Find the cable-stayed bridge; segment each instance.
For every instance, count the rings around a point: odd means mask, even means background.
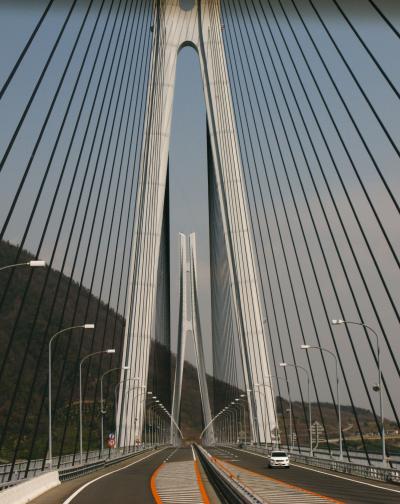
[[[400,478],[399,313],[399,194],[400,68],[397,61],[400,44],[400,7],[388,1],[298,0],[44,0],[36,3],[1,4],[0,151],[0,393],[0,500],[55,487],[36,502],[122,502],[134,495],[138,502],[246,502],[249,493],[260,502],[272,502],[272,494],[295,501],[396,502]],[[183,201],[172,201],[171,136],[179,53],[187,47],[194,49],[199,62],[206,114],[204,165],[206,171],[208,211],[204,224],[209,238],[209,250],[192,235],[180,235],[180,258],[170,254],[179,238],[171,233],[173,204],[184,215]],[[266,466],[272,451],[290,455],[291,471],[272,475]],[[185,348],[193,343],[196,372],[189,383]],[[203,298],[211,307],[211,321],[204,320]],[[180,263],[179,278],[171,276],[171,265]],[[178,328],[172,327],[171,312],[177,308]],[[210,292],[204,293],[204,275],[210,275]],[[335,487],[343,472],[353,475]]]

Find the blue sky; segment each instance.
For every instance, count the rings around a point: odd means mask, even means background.
[[[189,47],[179,54],[170,153],[172,309],[173,343],[177,325],[177,282],[179,258],[178,232],[196,232],[198,249],[201,311],[208,370],[211,370],[210,347],[210,316],[207,193],[205,107],[197,54]],[[334,68],[334,75],[369,142],[373,145],[381,167],[397,193],[400,183],[398,160],[389,149],[376,122],[372,117],[343,64],[338,59],[333,46],[327,42],[320,27],[309,12],[309,20],[324,58]],[[368,158],[316,57],[315,52],[301,28],[297,26],[302,37],[303,48],[317,72],[325,97],[339,118],[342,129],[366,184],[398,249],[400,245],[399,226]],[[398,143],[400,130],[399,104],[384,85],[371,61],[341,20],[335,14],[327,19],[350,63]],[[345,175],[352,199],[358,211],[395,298],[400,299],[398,272],[392,265],[385,245],[373,220],[353,174],[304,66],[301,71],[303,80],[318,108],[341,171]],[[49,51],[49,42],[59,30],[66,3],[62,0],[55,1],[62,9],[53,13],[51,21],[36,42],[34,55],[25,61],[23,73],[17,75],[11,98],[1,105],[1,128],[0,147],[2,151],[28,96],[33,83]],[[9,71],[47,1],[39,0],[34,2],[5,2],[0,21],[0,81]],[[400,84],[399,46],[397,38],[387,30],[382,22],[372,21],[358,5],[368,5],[367,0],[350,2],[343,1],[361,33],[395,83]],[[38,99],[38,104],[29,115],[31,129],[27,127],[0,184],[0,211],[4,214],[26,161],[28,153],[56,80],[48,77]],[[29,206],[38,186],[48,150],[46,143],[38,152],[34,175],[25,187],[7,238],[18,244]],[[395,349],[399,352],[398,325],[391,314],[372,264],[366,254],[359,254],[387,325],[388,333]],[[356,248],[362,252],[363,243],[350,214],[348,204],[324,149],[319,145],[328,180],[335,191],[336,201],[341,208]],[[59,51],[57,60],[51,70],[54,74],[59,72],[69,47],[76,36],[80,13],[74,20]],[[283,183],[285,201],[289,206],[289,218],[293,224],[299,251],[305,256],[304,247],[295,218],[287,184]],[[348,343],[344,338],[340,344],[354,387],[360,387],[360,381],[353,367]],[[396,26],[400,26],[398,1],[381,0],[379,3]],[[361,286],[347,251],[343,235],[337,234],[344,258],[355,287]],[[323,219],[319,216],[317,223],[320,236],[328,250],[328,259],[337,265],[337,260],[329,252],[332,247]],[[345,306],[351,315],[351,300],[343,276],[338,273],[336,281]],[[317,200],[302,163],[306,191],[312,208],[319,213]],[[265,247],[270,257],[272,246],[280,253],[277,230],[273,225],[271,244],[267,241]],[[60,152],[49,180],[49,194],[57,179],[58,161],[63,158]],[[49,129],[56,131],[63,104],[61,99]],[[375,322],[364,296],[360,294],[360,302],[369,321]],[[289,289],[281,259],[278,258],[278,270],[282,275],[285,294]],[[28,237],[27,248],[34,249],[38,237],[34,231]],[[250,130],[253,139],[258,126],[261,131],[261,119],[258,115]],[[47,259],[56,224],[43,251]],[[369,382],[376,379],[376,371],[371,365],[367,371]],[[323,200],[329,200],[320,176],[318,180]],[[256,84],[257,93],[263,86],[270,98],[265,73],[262,85]],[[287,40],[296,57],[300,57],[289,33]],[[283,221],[283,203],[277,201],[278,218]],[[292,331],[297,331],[296,317],[288,317]],[[256,154],[253,170],[261,168],[260,154]],[[362,342],[362,357],[368,362],[370,355]],[[268,216],[272,218],[271,198],[266,197]],[[309,112],[306,116],[314,136],[315,128]],[[321,322],[322,341],[328,341],[325,328]],[[321,0],[318,5],[332,7],[331,0]],[[311,222],[305,218],[305,228],[312,235]],[[291,77],[296,79],[286,56],[285,61]],[[38,226],[42,225],[39,213],[47,206],[45,200],[39,209]],[[299,0],[298,4],[309,10],[308,0]],[[328,298],[331,294],[327,278],[324,284]],[[243,83],[240,68],[233,76]],[[305,266],[306,279],[312,278],[309,266]],[[340,316],[333,302],[331,316]],[[295,105],[286,86],[286,92],[293,110]],[[328,213],[338,228],[331,205]],[[282,165],[278,163],[278,177],[283,177]],[[273,195],[277,195],[277,183],[273,180]],[[304,325],[311,334],[311,325],[308,319]],[[288,238],[287,228],[282,224],[284,238]],[[290,249],[289,260],[294,265],[293,253]],[[188,355],[193,360],[193,350],[189,347]],[[282,98],[278,98],[281,108],[285,110]],[[266,192],[266,179],[262,178],[263,188]],[[284,152],[285,159],[289,159],[288,148]],[[302,201],[300,207],[306,215],[306,209]],[[284,5],[290,7],[291,1],[285,0]],[[295,147],[295,155],[299,157],[299,148]],[[261,147],[267,153],[265,140]],[[268,157],[267,168],[271,169],[271,162]],[[273,111],[274,122],[280,123]],[[366,405],[365,398],[360,398],[360,403]],[[299,187],[295,195],[301,199]],[[260,203],[260,195],[252,203]],[[281,138],[285,128],[279,128]],[[278,151],[273,144],[273,156]],[[259,55],[256,62],[262,67]],[[61,260],[57,255],[56,268]],[[389,359],[385,352],[382,359]],[[316,296],[312,301],[318,303]]]

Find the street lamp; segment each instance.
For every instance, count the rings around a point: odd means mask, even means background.
[[[138,419],[136,414],[135,404],[139,397],[147,395],[145,391],[143,391],[139,394],[133,394],[131,413],[130,418],[131,416],[131,421],[129,429],[130,430],[129,435],[129,439],[127,433],[127,428],[128,420],[127,422],[129,411],[129,400],[130,392],[139,389],[146,389],[146,385],[134,385],[133,387],[128,389],[125,394],[127,398],[126,402],[125,413],[125,419],[126,417],[125,426],[125,430],[124,437],[125,445],[128,444],[128,452],[131,446],[131,441],[132,429],[131,431],[132,423],[132,409],[133,411],[133,422],[134,444],[134,451],[136,451],[136,423]]]
[[[101,450],[103,453],[104,447],[104,416],[106,412],[103,408],[103,380],[106,375],[114,371],[124,370],[128,370],[131,368],[128,366],[121,366],[123,367],[119,367],[113,368],[109,370],[102,374],[100,381],[100,388],[101,402],[100,400],[101,408]]]
[[[312,435],[312,414],[311,407],[310,386],[310,381],[309,374],[307,370],[307,369],[302,366],[296,364],[292,364],[284,362],[283,362],[279,364],[282,367],[290,367],[297,368],[302,370],[306,373],[307,379],[307,394],[308,398],[309,414],[309,437],[310,449],[309,447],[310,456],[313,456]]]
[[[82,423],[83,425],[82,410],[82,365],[84,361],[93,356],[105,353],[110,354],[114,354],[116,349],[108,349],[106,350],[100,351],[89,354],[82,359],[81,359],[79,367],[79,389],[80,397],[79,401],[80,423],[80,464],[83,465],[83,428]]]
[[[117,383],[114,389],[114,410],[117,411],[117,390],[123,383],[133,381],[140,381],[140,377],[133,377],[131,378],[127,378]],[[115,429],[117,434],[116,437],[116,445],[118,448],[119,442],[119,438],[117,425],[116,424]],[[121,406],[120,410],[121,412],[121,416],[123,416],[122,413],[122,399],[121,401]]]
[[[249,407],[249,413],[250,431],[251,441],[252,445],[257,443],[257,439],[256,438],[258,433],[258,439],[260,442],[260,440],[259,432],[257,427],[258,419],[256,410],[252,415]],[[248,388],[247,387],[246,391],[250,398],[250,403],[251,399],[251,394],[253,394],[254,401],[256,400],[255,398],[255,394],[256,392],[260,393],[260,391]],[[263,417],[262,420],[263,422]]]
[[[239,437],[239,433],[238,420],[237,410],[235,408],[235,406],[238,404],[234,401],[231,401],[230,406],[231,404],[234,415],[234,426],[236,423],[236,441]],[[233,434],[235,438],[235,432],[233,427]]]
[[[382,450],[382,461],[385,466],[387,462],[386,455],[385,431],[384,422],[383,402],[382,389],[382,375],[380,355],[380,348],[379,337],[376,331],[366,324],[361,322],[349,321],[344,320],[340,319],[332,319],[332,325],[342,325],[340,324],[350,325],[348,324],[357,325],[363,327],[371,332],[375,336],[376,340],[377,350],[378,372],[378,384],[373,387],[373,391],[379,391],[380,410],[381,422],[381,428]]]
[[[45,267],[46,265],[46,261],[42,260],[31,260],[31,261],[20,263],[13,264],[0,267],[0,271],[1,271],[12,268],[24,266],[35,267]]]
[[[225,408],[223,409],[217,413],[205,427],[200,434],[200,438],[201,440],[203,436],[207,430],[211,425],[222,413],[225,409]]]
[[[325,348],[318,346],[313,346],[306,344],[302,344],[300,349],[306,350],[313,349],[317,349],[325,352],[329,354],[333,357],[335,361],[336,373],[337,397],[338,417],[339,440],[340,460],[343,460],[343,448],[342,438],[341,415],[340,391],[339,383],[338,362],[337,356],[331,351]]]
[[[231,442],[232,438],[232,422],[231,415],[234,413],[230,410],[230,406],[226,406],[223,411],[223,416],[225,416],[224,420],[224,424],[225,424],[223,429],[225,434],[224,436],[228,444]]]
[[[235,399],[240,404],[242,409],[243,409],[243,426],[245,434],[245,446],[247,443],[247,434],[246,415],[246,408],[245,404],[242,404],[242,401],[245,401],[245,398],[247,398],[246,394],[241,394],[240,393],[239,398]]]
[[[293,437],[292,418],[292,406],[289,407],[291,408],[286,409],[286,412],[289,413],[289,424],[290,442],[290,451],[293,451]]]
[[[122,380],[116,384],[115,388],[114,389],[114,400],[115,406],[117,402],[117,390],[120,385],[126,382],[133,381],[140,381],[140,377],[132,377],[134,378],[129,378]],[[116,405],[115,407],[116,409]]]
[[[268,420],[268,427],[271,439],[271,446],[272,444],[272,433],[271,428],[268,411],[265,412],[266,420],[261,410],[261,420],[263,425],[264,435],[266,430]],[[278,443],[277,441],[279,434],[279,427],[278,423],[277,410],[275,405],[274,409],[275,425],[276,432],[275,439],[275,446],[278,447]],[[263,382],[261,383],[254,383],[254,387],[269,387],[272,395],[274,394],[273,387],[269,384]],[[253,394],[257,393],[260,394],[262,393],[267,401],[265,389],[263,392],[257,389],[258,390],[253,390]],[[267,447],[266,437],[265,434],[265,443]],[[255,419],[258,425],[259,419]],[[259,437],[259,442],[261,445],[261,441]],[[252,391],[248,389],[248,393]],[[275,404],[275,401],[272,403]]]
[[[95,325],[88,323],[82,325],[72,326],[61,330],[55,333],[50,339],[48,345],[48,411],[48,436],[49,466],[49,470],[52,471],[52,379],[51,381],[52,373],[52,359],[51,346],[54,339],[60,334],[77,328],[86,329],[94,329]],[[31,261],[34,262],[45,262],[43,261]]]
[[[277,381],[280,380],[286,382],[286,387],[287,385],[289,403],[290,405],[290,409],[292,409],[292,404],[290,392],[290,387],[289,382],[285,377],[281,377],[276,375],[266,375],[265,377],[269,379],[271,378],[275,378]],[[278,435],[279,435],[279,428],[277,414],[276,415],[276,423]],[[271,389],[272,391],[272,387],[270,387]]]

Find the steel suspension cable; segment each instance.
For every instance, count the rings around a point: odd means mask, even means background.
[[[234,205],[232,209],[234,221],[233,222],[233,226],[238,225],[234,222],[240,219],[240,217],[235,217],[235,215],[241,214],[246,210],[243,208],[238,210],[236,202],[240,201],[240,197],[235,197],[234,195],[233,199],[234,203],[232,204]],[[232,128],[233,127],[230,123],[230,118],[226,118],[225,110],[217,100],[217,105],[218,109],[222,115],[222,122],[220,118],[221,124],[226,124]],[[217,76],[217,79],[219,79],[222,86],[222,78],[221,74],[220,65],[219,65],[216,72]],[[239,237],[239,247],[240,253],[243,258],[243,244],[241,239]],[[252,270],[252,274],[249,270],[250,275],[255,275],[253,257],[251,266]],[[248,298],[248,292],[246,291],[247,306],[252,305],[252,302]],[[258,351],[256,353],[253,345],[253,354],[255,351],[255,355],[260,355],[261,350],[258,346]],[[264,381],[264,376],[256,376],[257,381]],[[214,58],[215,61],[221,61],[221,56],[215,55]],[[226,147],[225,151],[230,153],[233,152],[233,148]],[[226,143],[224,134],[223,139],[223,143],[227,144]],[[231,162],[227,159],[226,163],[228,164]],[[218,15],[213,18],[218,20]],[[254,305],[253,307],[253,317],[254,315]],[[254,320],[254,318],[250,317],[250,320]],[[255,329],[251,329],[252,333]],[[257,339],[257,343],[259,346],[259,342]],[[228,189],[229,189],[229,184],[227,185]],[[241,235],[239,232],[239,236]],[[264,342],[265,345],[265,339]]]
[[[50,0],[47,5],[42,15],[38,21],[34,29],[20,54],[11,71],[1,88],[0,93],[0,101],[3,97],[3,96],[11,82],[20,65],[31,45],[31,44],[39,30],[49,11],[54,1],[55,0]]]
[[[21,305],[21,307],[17,318],[19,318],[28,290],[29,284],[32,277],[32,275],[30,275],[28,286],[25,291]],[[15,395],[18,388],[19,381],[22,375],[22,373],[18,373],[17,385],[14,390],[14,396],[13,403],[15,400]],[[30,337],[28,344],[26,348],[25,354],[23,362],[25,362],[31,339]],[[11,407],[9,411],[9,415],[7,417],[5,425],[7,426],[13,408]],[[9,342],[9,344],[6,351],[6,355],[5,357],[7,356],[10,349],[10,344],[12,341],[12,337]],[[4,369],[4,365],[6,361],[6,358],[5,358],[2,366],[1,373],[2,373]],[[6,431],[6,427],[3,432],[3,435]],[[0,444],[4,443],[3,442],[3,437],[2,439]],[[14,324],[14,331],[16,326]],[[20,368],[23,369],[23,367]]]
[[[3,155],[0,161],[0,174],[4,167],[8,157],[13,147],[15,141],[23,124],[28,113],[31,105],[35,97],[50,64],[66,28],[75,7],[77,0],[73,0],[63,24],[61,29],[53,46],[49,56],[48,57],[37,82],[21,116],[17,126]]]
[[[125,194],[128,188],[127,186],[128,170],[130,164],[128,160],[126,164],[123,196],[121,206],[120,215],[118,221],[117,239],[116,239],[112,264],[111,279],[107,301],[106,316],[104,327],[102,349],[104,346],[108,317],[109,316],[113,282],[117,260],[117,255],[125,198]],[[121,158],[121,164],[125,152],[128,129],[135,87],[136,76],[141,77],[143,62],[145,53],[148,54],[148,43],[146,42],[147,47],[143,50],[141,42],[138,48],[134,78],[131,89],[127,121],[125,130]],[[88,451],[89,453],[95,412],[95,408],[93,405],[89,431],[89,436]],[[100,360],[94,395],[94,404],[95,406],[98,390],[98,385],[100,377],[102,360]],[[148,28],[148,21],[150,17],[150,11],[148,8],[147,20],[141,23],[140,33],[139,37],[142,43],[143,27]],[[112,226],[110,226],[107,244],[107,248],[110,246]],[[139,93],[136,95],[134,121],[136,120],[136,115]],[[133,57],[130,63],[130,69],[127,74],[130,75],[133,62]],[[114,199],[113,213],[114,215],[117,198]],[[99,296],[98,307],[96,317],[97,319],[101,296]],[[141,60],[138,72],[138,60],[141,53]],[[113,342],[112,346],[114,349],[115,335],[115,331],[113,334]],[[116,195],[118,193],[119,181],[117,183]],[[126,104],[126,95],[128,90],[127,86],[124,101]],[[115,322],[118,320],[114,317]],[[114,159],[116,155],[115,150]]]
[[[278,284],[278,289],[280,293],[281,303],[284,311],[286,327],[290,342],[292,353],[292,357],[295,363],[296,361],[291,340],[290,333],[286,311],[283,300],[282,289],[280,285],[275,256],[273,252],[273,261]],[[248,168],[249,176],[256,214],[259,229],[259,233],[262,241],[262,247],[264,251],[263,239],[261,232],[254,190],[253,180],[251,174],[250,168]],[[243,93],[241,83],[239,78],[236,79],[238,83],[238,89],[236,86],[234,76],[232,80],[236,95],[241,94],[241,101],[243,110],[245,111],[244,104]],[[240,109],[238,106],[238,117],[241,131],[251,131],[248,121],[246,112],[244,112],[244,116],[246,123],[244,128],[241,116]],[[249,167],[250,165],[245,139],[242,143],[246,158],[243,164]],[[272,246],[272,241],[268,223],[265,212],[265,207],[263,204],[264,216],[267,226],[269,240]],[[232,51],[233,62],[231,63],[231,67],[236,68],[239,66],[236,59],[235,52]],[[253,161],[254,165],[257,166],[254,155],[254,148],[250,136],[249,138]],[[240,64],[248,92],[247,82],[243,68],[243,61],[239,51]],[[278,371],[273,346],[272,347],[273,357],[275,370],[275,374],[278,375]],[[273,303],[273,311],[275,320],[275,324],[279,335],[279,328],[276,317],[274,302]],[[284,411],[280,390],[279,381],[278,382],[278,388],[280,400],[281,410]],[[285,259],[286,265],[287,263],[280,230],[279,233],[281,244]],[[259,177],[257,169],[255,171],[257,177],[260,194],[262,195]],[[283,350],[280,335],[279,337],[279,341],[282,359],[285,360],[283,356]],[[227,32],[229,36],[231,45],[232,45],[232,40],[230,30],[229,28]],[[263,295],[265,312],[269,313],[265,303],[265,295]],[[250,101],[250,107],[252,112],[253,120],[254,122],[254,112]],[[235,37],[237,43],[237,36],[235,31],[235,27],[233,27]],[[278,223],[275,208],[274,210],[275,219]],[[232,12],[229,12],[230,16],[229,19],[233,19]],[[271,286],[270,287],[271,298],[273,301]],[[272,199],[271,189],[269,189],[270,195]],[[302,403],[304,402],[301,394]],[[262,159],[263,158],[262,151],[261,152]],[[255,236],[253,228],[253,235]],[[268,281],[269,279],[269,272],[268,274]]]
[[[368,0],[369,2],[376,11],[377,12],[378,12],[385,22],[390,28],[395,35],[399,38],[400,38],[400,32],[394,25],[390,20],[388,16],[386,15],[385,14],[381,8],[379,8],[374,0]]]
[[[325,174],[322,168],[322,164],[311,137],[307,123],[301,110],[297,99],[281,59],[280,59],[282,66],[284,72],[298,111],[310,142],[315,156],[333,205],[335,209],[343,232],[356,265],[370,302],[383,334],[385,335],[385,331],[378,313],[372,298],[371,293],[361,269],[359,261],[356,255],[336,202]],[[294,126],[294,129],[299,142],[316,195],[321,207],[323,214],[336,249],[337,255],[343,267],[347,282],[351,290],[351,285],[347,275],[337,246],[336,241],[319,193],[317,189],[315,181],[301,141],[289,106],[283,91],[282,85],[270,52],[267,45],[267,50],[272,63],[277,80],[289,115]],[[376,363],[377,359],[369,334],[365,330],[366,337]],[[385,385],[393,412],[397,420],[397,414],[385,381]],[[314,115],[315,119],[319,125],[318,118]],[[261,49],[259,48],[262,59],[263,59]],[[263,60],[264,68],[266,62]],[[323,141],[327,144],[325,137]],[[331,161],[335,164],[333,157]],[[372,413],[375,415],[374,408]],[[361,318],[361,312],[359,314]]]
[[[297,68],[293,63],[297,76],[298,74],[299,81],[306,95],[307,100],[311,108],[312,112],[322,136],[324,142],[327,148],[335,169],[352,210],[354,216],[364,239],[372,260],[376,268],[384,289],[387,295],[391,305],[396,315],[397,320],[400,321],[400,319],[398,311],[392,296],[388,289],[387,284],[378,264],[375,256],[370,245],[353,204],[342,178],[339,172],[331,150],[323,134],[311,103],[305,90],[300,77],[297,72]],[[382,333],[388,346],[388,349],[391,356],[397,372],[400,377],[400,370],[392,349],[387,338],[386,333],[381,324]],[[327,107],[324,97],[317,83],[316,85],[319,93],[326,107]],[[372,350],[371,342],[368,334],[365,330],[366,337]],[[328,112],[333,122],[334,120],[328,108]],[[286,46],[286,42],[282,34],[282,39]],[[395,413],[397,422],[398,422],[397,413]],[[349,159],[354,167],[351,157]],[[291,26],[287,17],[286,18],[290,26]],[[370,305],[374,306],[373,301]],[[350,155],[346,149],[346,151],[350,157]],[[375,361],[377,357],[374,355]],[[290,52],[288,53],[291,59]],[[392,401],[392,408],[394,408]],[[280,31],[279,24],[278,27]]]
[[[287,174],[284,161],[282,156],[281,154],[282,161],[286,176],[287,178]],[[280,117],[280,118],[282,122],[282,118],[280,114],[279,107],[278,109],[278,114]],[[295,165],[296,167],[296,163],[293,157],[293,153],[292,156],[292,158]],[[288,145],[289,145],[290,152],[292,153],[290,146],[290,142]],[[289,180],[288,178],[289,187],[291,187],[291,185]],[[286,135],[286,130],[284,127],[285,137]],[[363,377],[362,371],[360,368],[360,372]],[[298,217],[299,218],[299,215],[297,210],[296,210]],[[272,126],[274,130],[274,126],[272,122]],[[297,209],[297,207],[295,202],[295,208]],[[287,137],[287,142],[289,141]],[[279,143],[278,145],[278,150],[279,148]],[[292,194],[292,199],[293,197],[293,192]],[[301,225],[301,221],[299,220],[299,221]],[[338,298],[337,301],[339,302]],[[276,132],[275,135],[276,137]],[[356,414],[355,410],[354,411]]]
[[[272,93],[275,98],[275,96],[274,91],[272,89]],[[275,101],[275,105],[277,106],[276,100],[274,97]],[[298,265],[300,268],[300,265],[298,261]],[[278,112],[280,116],[280,112],[278,110]],[[285,130],[285,136],[286,134],[286,128]],[[294,296],[294,292],[292,288],[292,290]],[[362,373],[362,371],[360,368],[360,372]],[[295,163],[294,159],[293,157],[293,160]],[[293,194],[292,192],[292,196],[293,198]],[[289,224],[289,228],[290,230],[290,226]],[[303,335],[303,339],[304,341],[304,337]],[[364,384],[365,386],[365,382],[364,380]],[[271,87],[271,82],[270,85]],[[287,140],[288,142],[288,137]],[[289,145],[290,147],[290,142]],[[299,317],[299,312],[298,315]],[[368,391],[367,394],[368,396]],[[282,121],[282,118],[281,119]],[[297,171],[297,168],[296,169]],[[289,183],[290,185],[290,182]],[[301,322],[300,323],[301,325]],[[372,404],[371,405],[372,407]],[[374,413],[374,410],[373,411]]]

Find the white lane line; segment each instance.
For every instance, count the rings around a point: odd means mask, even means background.
[[[193,456],[193,460],[196,461],[196,457],[193,445],[191,445],[192,452]]]
[[[291,464],[294,466],[303,469],[326,475],[332,477],[349,481],[363,485],[384,490],[395,493],[400,493],[400,490],[393,489],[362,481],[343,476],[337,474],[333,474],[313,468],[293,463]],[[260,457],[265,459],[265,456],[246,450],[237,450],[238,452],[242,451],[252,455]]]
[[[170,453],[164,461],[165,463],[177,452],[179,448],[177,448],[171,453]]]
[[[88,482],[81,487],[77,489],[74,493],[63,502],[63,504],[68,504],[81,492],[87,487],[92,484],[101,479],[108,476],[132,466],[166,449],[167,448],[162,448],[161,450],[151,453],[148,455],[127,465],[122,468],[117,469],[113,471],[98,477]]]

